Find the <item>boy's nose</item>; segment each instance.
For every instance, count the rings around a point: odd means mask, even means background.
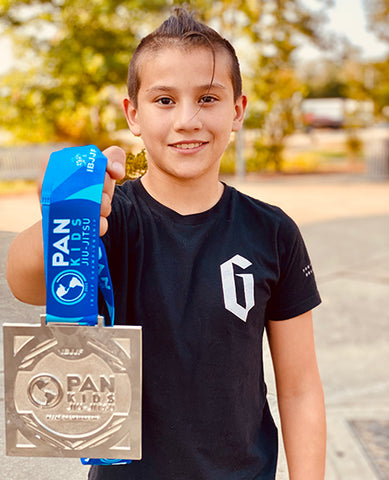
[[[175,130],[179,131],[186,130],[198,130],[202,128],[202,123],[200,118],[201,108],[198,104],[183,104],[176,109],[176,115],[174,125]]]

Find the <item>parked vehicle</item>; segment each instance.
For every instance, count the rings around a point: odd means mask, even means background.
[[[318,99],[306,99],[302,101],[301,107],[303,124],[307,128],[329,128],[338,129],[347,126],[362,127],[367,126],[373,122],[373,112],[374,108],[372,102],[363,102],[352,99],[338,98],[320,98]]]

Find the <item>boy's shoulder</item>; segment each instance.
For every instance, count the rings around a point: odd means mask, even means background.
[[[239,211],[239,215],[247,215],[252,219],[256,219],[262,223],[272,224],[276,228],[280,227],[289,228],[294,230],[297,226],[293,219],[281,208],[279,206],[268,203],[260,199],[247,194],[231,186],[227,186],[231,191],[231,199],[232,203],[236,203],[236,207]]]

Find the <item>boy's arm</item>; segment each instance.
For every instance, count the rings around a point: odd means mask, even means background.
[[[40,221],[17,235],[10,247],[7,262],[7,279],[11,290],[15,297],[24,302],[37,305],[41,305],[45,304],[46,298],[44,264],[42,229],[42,223]],[[123,178],[125,171],[125,153],[120,147],[110,147],[103,152],[107,157],[108,161],[103,190],[101,206],[100,229],[100,235],[104,235],[108,228],[108,223],[107,218],[111,211],[111,203],[114,191],[116,180]]]
[[[41,305],[45,304],[46,298],[42,232],[42,222],[40,221],[18,234],[11,244],[8,254],[7,265],[7,279],[10,289],[16,298],[26,303],[37,305]]]
[[[324,396],[319,372],[316,359],[311,311],[295,318],[283,321],[268,321],[267,332],[272,358],[276,381],[278,404],[280,415],[283,438],[287,460],[290,480],[323,480],[325,475],[326,431]]]

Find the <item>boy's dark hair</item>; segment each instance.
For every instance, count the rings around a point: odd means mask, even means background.
[[[213,58],[213,70],[215,67],[215,51],[223,49],[228,53],[231,60],[231,79],[233,87],[235,101],[242,93],[242,83],[239,62],[234,49],[228,40],[225,39],[214,30],[206,25],[194,19],[194,15],[183,8],[175,8],[174,13],[155,30],[141,40],[132,57],[129,65],[127,82],[128,94],[135,107],[137,107],[137,96],[140,88],[139,67],[139,57],[144,53],[152,53],[166,47],[181,47],[185,48],[202,47],[208,48],[212,52]]]

